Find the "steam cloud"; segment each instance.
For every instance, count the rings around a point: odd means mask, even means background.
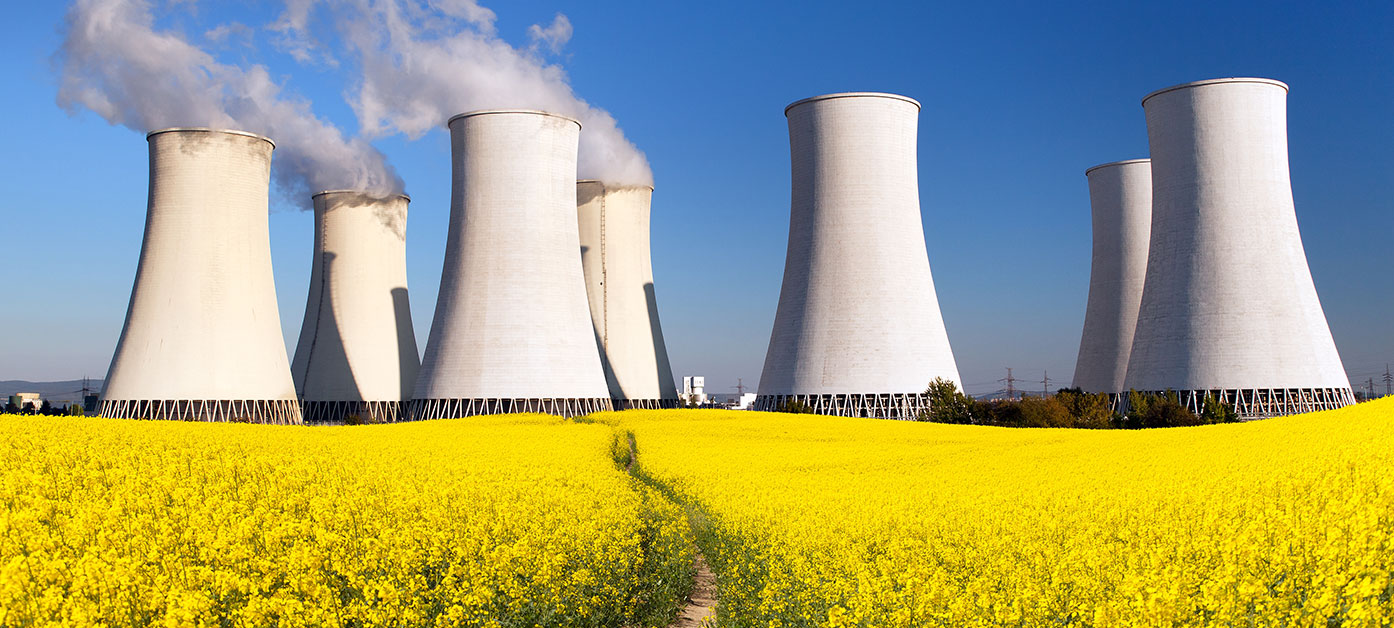
[[[279,190],[307,208],[310,192],[328,189],[356,189],[379,197],[402,192],[403,184],[382,154],[361,138],[346,139],[339,129],[313,115],[308,101],[285,95],[260,64],[245,68],[223,64],[176,32],[157,30],[148,0],[77,0],[68,11],[64,43],[57,56],[61,69],[58,102],[71,112],[85,106],[110,122],[144,132],[171,127],[207,127],[237,129],[267,135],[278,143],[273,169]],[[209,33],[214,41],[239,27],[232,26]]]
[[[652,185],[652,173],[645,155],[625,137],[612,115],[576,97],[561,66],[547,63],[540,55],[543,49],[555,53],[571,38],[572,24],[560,13],[549,26],[533,25],[528,31],[532,46],[518,49],[496,35],[493,12],[471,0],[322,0],[337,17],[344,45],[356,57],[363,76],[350,98],[363,134],[372,138],[399,132],[413,139],[441,126],[454,114],[497,107],[538,109],[574,117],[581,121],[578,178],[599,180],[618,185]],[[315,49],[323,46],[308,34],[304,4],[315,0],[295,0],[295,14],[288,10],[282,21],[295,49]]]
[[[529,47],[514,47],[495,34],[495,13],[472,0],[285,0],[279,19],[263,27],[272,44],[301,64],[348,73],[338,57],[357,62],[348,99],[358,118],[361,136],[372,138],[399,133],[415,140],[458,113],[491,108],[539,109],[578,118],[582,124],[577,176],[619,185],[652,185],[652,174],[646,158],[622,133],[612,115],[576,97],[561,66],[545,61],[542,54],[558,54],[573,34],[571,22],[559,13],[550,24],[528,28]],[[381,197],[402,192],[403,183],[381,154],[362,137],[348,138],[335,126],[315,116],[308,101],[286,95],[261,64],[244,68],[225,64],[178,32],[157,29],[150,0],[76,0],[68,12],[64,44],[56,56],[61,72],[58,102],[70,111],[86,107],[111,122],[144,132],[168,127],[199,126],[239,129],[267,135],[278,143],[273,166],[279,190],[308,209],[310,192],[328,189],[356,189]],[[236,22],[208,29],[203,40],[218,46],[235,39],[250,45],[255,29]],[[322,7],[333,19],[340,37],[326,41],[313,37],[310,22]]]

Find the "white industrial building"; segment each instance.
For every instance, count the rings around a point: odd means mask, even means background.
[[[609,186],[595,179],[577,182],[577,210],[582,266],[593,325],[610,396],[615,409],[676,407],[678,400],[658,313],[652,270],[650,243],[650,210],[653,188],[648,186]]]
[[[404,402],[409,400],[419,368],[419,357],[410,314],[405,261],[408,197],[374,198],[360,192],[342,190],[321,192],[313,197],[315,229],[311,278],[304,319],[291,368],[305,422],[340,422],[356,417],[363,422],[390,422],[404,418]]]
[[[918,195],[917,128],[920,103],[903,96],[875,93],[838,93],[797,101],[785,109],[790,135],[792,170],[791,220],[785,269],[778,307],[755,404],[757,410],[774,410],[786,402],[799,401],[821,414],[911,419],[928,405],[923,392],[934,378],[944,378],[962,386],[940,311],[928,261]]]
[[[535,110],[490,110],[457,115],[449,120],[453,161],[451,217],[438,301],[410,408],[413,419],[426,419],[513,412],[544,412],[568,417],[612,408],[592,324],[581,265],[577,217],[576,166],[580,124],[574,119]]]
[[[698,406],[705,405],[708,401],[708,396],[705,391],[705,376],[684,376],[682,379],[682,391],[680,395],[682,402],[687,405]]]
[[[1340,407],[1355,401],[1316,292],[1299,233],[1290,184],[1286,127],[1286,85],[1270,79],[1226,78],[1184,84],[1154,92],[1143,100],[1151,154],[1152,218],[1146,277],[1124,387],[1144,392],[1178,391],[1193,411],[1208,392],[1232,403],[1242,417],[1261,417]]]
[[[167,129],[149,133],[150,185],[144,240],[125,323],[101,394],[100,413],[105,417],[249,422],[287,424],[302,422],[282,335],[272,272],[268,226],[268,192],[273,141],[247,132],[204,129]]]
[[[1146,275],[1151,221],[1152,187],[1150,161],[1145,158],[1098,165],[1086,170],[1091,204],[1093,245],[1089,293],[1082,336],[1072,385],[1087,392],[1115,394],[1122,392]]]

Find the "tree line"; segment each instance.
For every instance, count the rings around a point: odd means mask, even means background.
[[[1097,429],[1135,429],[1190,426],[1239,422],[1239,416],[1231,404],[1221,401],[1207,393],[1202,401],[1200,413],[1195,413],[1181,403],[1178,394],[1172,391],[1157,395],[1128,391],[1127,413],[1114,411],[1108,394],[1090,394],[1078,388],[1065,388],[1048,397],[1027,396],[1017,400],[1002,399],[977,400],[962,393],[954,382],[937,377],[925,391],[929,406],[916,416],[915,420],[927,422],[1008,427],[1031,427]],[[812,407],[798,401],[789,401],[777,408],[779,412],[812,413]]]
[[[84,407],[79,403],[67,404],[61,407],[53,404],[45,398],[41,403],[40,407],[36,408],[33,403],[24,403],[22,407],[8,400],[0,413],[5,414],[28,415],[63,416],[84,416]]]

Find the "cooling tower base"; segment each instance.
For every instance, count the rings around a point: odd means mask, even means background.
[[[307,423],[389,423],[405,420],[405,403],[400,401],[304,401],[302,405],[303,420]]]
[[[914,420],[930,406],[928,396],[921,393],[884,393],[878,394],[775,395],[759,395],[751,408],[757,411],[777,412],[787,403],[794,402],[805,404],[816,414],[837,416],[907,420]]]
[[[1356,403],[1350,388],[1294,388],[1290,389],[1231,389],[1168,391],[1139,391],[1143,394],[1154,396],[1171,392],[1177,394],[1180,402],[1192,412],[1199,414],[1205,396],[1209,394],[1219,401],[1231,404],[1241,420],[1251,420],[1341,408]],[[1115,409],[1122,413],[1129,411],[1128,394],[1116,395]]]
[[[112,400],[104,399],[99,404],[99,415],[108,418],[252,423],[281,425],[302,424],[300,404],[294,400]]]
[[[679,407],[679,401],[676,399],[611,399],[613,409],[617,411],[635,409],[649,410],[666,409],[674,409]]]
[[[410,405],[410,419],[417,420],[444,419],[480,415],[523,413],[545,413],[569,418],[613,409],[610,398],[594,398],[496,399],[429,399],[413,400]]]

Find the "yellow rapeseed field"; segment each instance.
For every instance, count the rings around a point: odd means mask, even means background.
[[[4,416],[0,426],[0,625],[451,626],[662,626],[691,576],[691,537],[680,509],[615,466],[611,428],[539,416],[491,417],[401,425],[316,428],[128,421],[85,418]]]
[[[1394,619],[1394,403],[1393,399],[1330,412],[1241,424],[1143,431],[1014,429],[721,411],[634,412],[597,417],[635,435],[639,473],[694,507],[699,546],[717,571],[720,626],[1390,626]]]

